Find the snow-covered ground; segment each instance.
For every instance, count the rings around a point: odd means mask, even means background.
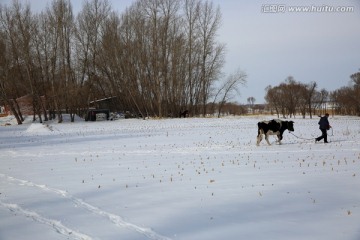
[[[46,123],[28,123],[21,125],[4,126],[0,121],[0,240],[27,239],[47,240],[52,239],[180,239],[185,240],[214,239],[257,239],[356,240],[360,238],[360,117],[329,117],[334,132],[329,131],[329,144],[315,143],[314,138],[320,135],[317,123],[318,117],[311,119],[294,118],[295,136],[285,131],[282,145],[275,144],[275,138],[271,137],[272,146],[268,146],[264,140],[256,147],[257,121],[272,118],[272,116],[258,116],[215,119],[190,118],[186,119],[142,120],[135,119],[104,122]]]

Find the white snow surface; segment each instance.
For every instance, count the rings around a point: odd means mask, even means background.
[[[329,133],[330,143],[315,142],[314,138],[320,135],[318,127],[318,117],[303,119],[299,117],[293,119],[295,131],[291,134],[286,131],[281,145],[277,144],[274,136],[270,137],[271,147],[264,140],[256,147],[257,121],[274,119],[274,116],[248,116],[225,118],[200,118],[149,120],[134,119],[102,122],[87,122],[81,121],[60,123],[50,122],[44,124],[27,122],[21,126],[0,124],[0,240],[27,239],[47,240],[52,239],[123,239],[180,239],[184,240],[251,239],[267,240],[271,239],[344,240],[360,240],[360,117],[335,116],[328,118],[333,128]]]

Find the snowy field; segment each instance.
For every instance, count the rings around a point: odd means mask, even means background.
[[[306,119],[294,118],[295,136],[286,131],[281,145],[276,144],[274,136],[270,137],[271,147],[264,141],[256,147],[257,121],[273,118],[269,116],[258,116],[215,119],[190,118],[186,119],[144,120],[133,119],[104,122],[46,123],[28,123],[21,125],[4,126],[4,119],[0,120],[0,240],[106,239],[117,240],[157,239],[206,240],[215,239],[298,240],[360,240],[360,118],[335,116],[328,118],[334,130],[329,132],[329,144],[315,143],[314,138],[320,135],[317,123],[320,118]]]

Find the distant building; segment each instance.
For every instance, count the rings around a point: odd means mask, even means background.
[[[20,111],[22,115],[34,115],[33,96],[30,94],[28,94],[23,96],[15,99],[19,107]],[[4,106],[4,112],[8,114],[12,114],[9,106]],[[45,98],[46,97],[42,96],[40,97],[43,105],[45,104]]]
[[[250,104],[246,105],[248,115],[249,114],[263,114],[267,112],[266,109],[267,111],[267,104],[257,104],[249,105]]]
[[[0,105],[0,117],[7,116],[9,113],[6,109],[4,105]]]
[[[85,121],[100,121],[109,120],[110,115],[110,111],[107,109],[90,109],[87,114],[85,118]]]
[[[117,111],[117,107],[116,98],[118,97],[107,97],[109,98],[105,98],[92,101],[89,103],[90,107],[90,108],[101,109],[107,109],[111,112],[113,112]]]
[[[16,99],[17,104],[18,103],[20,110],[20,112],[24,115],[32,115],[34,114],[33,107],[33,99],[32,95],[28,94],[29,95],[26,95]]]

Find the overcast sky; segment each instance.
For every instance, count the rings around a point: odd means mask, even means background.
[[[265,88],[269,85],[276,86],[285,80],[289,76],[293,76],[298,82],[309,83],[313,81],[318,82],[318,90],[324,88],[330,92],[350,83],[350,75],[360,70],[360,3],[356,0],[335,1],[331,0],[277,0],[273,1],[263,0],[213,0],[214,4],[220,7],[222,14],[222,25],[218,33],[219,41],[226,44],[226,63],[223,70],[225,74],[233,73],[239,68],[246,72],[248,76],[246,87],[241,88],[241,95],[233,99],[241,103],[246,103],[248,97],[254,97],[257,103],[264,103]],[[124,9],[132,4],[136,0],[110,0],[113,9],[121,13]],[[29,2],[34,11],[42,10],[50,0],[20,0],[20,2]],[[291,12],[291,6],[308,7],[313,12]],[[79,0],[71,0],[74,11],[78,11],[83,1]],[[353,7],[351,12],[335,12],[346,9],[343,7]],[[0,0],[0,4],[9,4],[12,0]]]

